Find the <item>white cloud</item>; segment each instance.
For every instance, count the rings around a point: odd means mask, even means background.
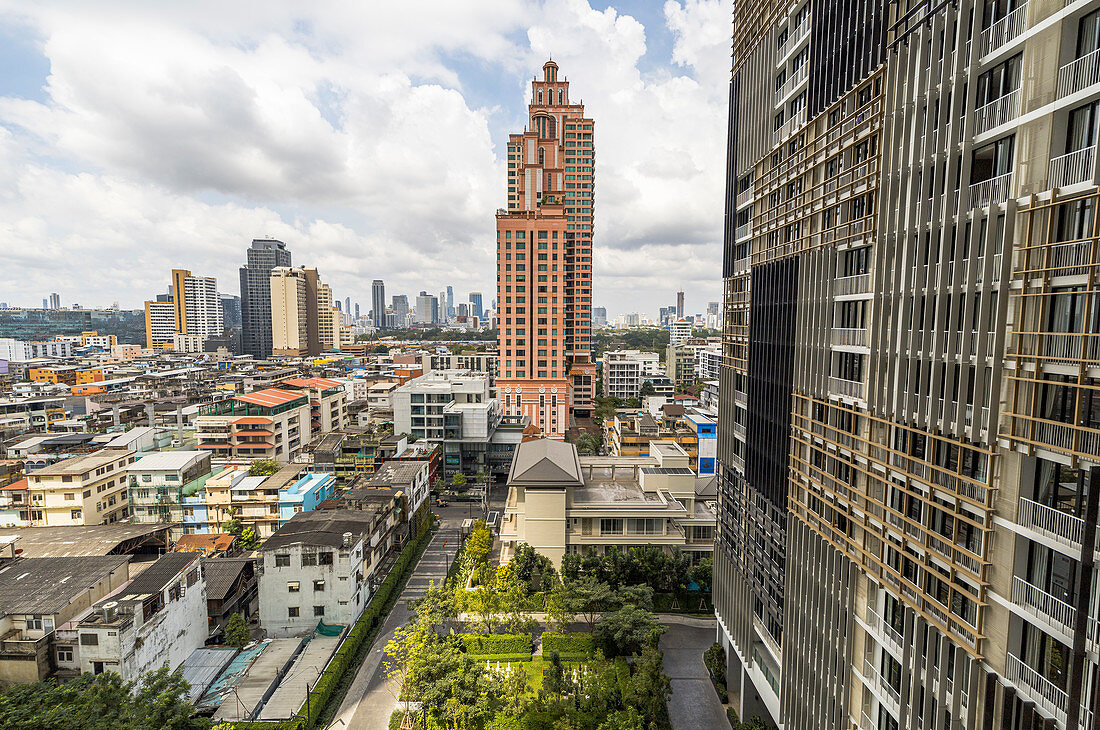
[[[0,274],[0,298],[32,304],[48,291],[63,291],[67,300],[135,306],[165,287],[172,266],[217,275],[224,291],[235,291],[235,271],[252,236],[274,235],[287,241],[298,263],[315,264],[340,295],[366,300],[371,278],[384,278],[391,293],[440,289],[493,291],[493,212],[504,201],[503,141],[492,136],[503,114],[522,119],[528,81],[551,51],[597,123],[596,301],[615,309],[651,309],[651,301],[669,299],[682,278],[707,299],[718,298],[730,7],[728,1],[671,0],[663,7],[668,28],[649,28],[613,8],[597,12],[582,0],[549,3],[425,0],[395,4],[266,4],[260,14],[233,3],[0,4],[0,21],[35,27],[51,65],[44,101],[38,102],[0,91],[0,222],[9,264]],[[503,108],[472,105],[468,89],[485,83],[487,64],[499,68],[516,85],[497,94]],[[649,33],[672,33],[674,50],[660,71],[639,72]]]

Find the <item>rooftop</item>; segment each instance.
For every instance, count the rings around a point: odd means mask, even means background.
[[[172,526],[168,524],[142,524],[115,523],[107,525],[6,528],[0,529],[0,542],[6,537],[18,537],[17,546],[25,557],[43,557],[102,556],[125,551],[128,542],[142,542],[159,533],[167,533]]]
[[[271,388],[243,395],[236,396],[234,400],[266,407],[273,407],[287,404],[306,397],[299,392],[283,390],[275,388]]]
[[[200,560],[200,556],[196,553],[180,552],[172,552],[162,556],[143,571],[122,590],[113,597],[118,600],[129,600],[161,592],[181,572]]]
[[[636,481],[630,480],[591,480],[573,490],[573,496],[574,504],[618,503],[631,502],[656,505],[662,501],[655,493],[644,491]]]
[[[428,468],[429,462],[422,460],[412,460],[408,461],[394,461],[384,462],[370,478],[367,483],[373,485],[400,486],[411,484],[419,473]]]
[[[208,534],[184,534],[179,538],[174,547],[175,552],[221,552],[229,549],[235,539],[234,535],[226,533],[210,533]]]
[[[77,597],[91,589],[129,561],[129,556],[112,555],[54,558],[23,558],[0,569],[0,615],[23,614],[56,614]]]
[[[205,580],[208,600],[224,600],[232,589],[238,578],[241,574],[250,564],[255,562],[253,558],[245,557],[235,557],[231,558],[220,557],[202,559],[203,572]]]
[[[129,472],[164,471],[177,471],[185,469],[203,458],[209,458],[209,451],[199,451],[179,450],[153,453],[139,459],[125,469]]]
[[[344,387],[342,382],[330,379],[312,377],[314,378],[293,378],[284,380],[279,384],[293,387],[304,388],[330,389]]]
[[[115,449],[103,449],[92,453],[69,458],[34,472],[34,476],[56,476],[82,474],[101,467],[120,459],[125,459],[131,453],[127,450]]]
[[[516,447],[508,480],[510,482],[546,483],[550,484],[563,482],[578,483],[582,481],[579,457],[575,446],[566,442],[543,438],[525,441]]]
[[[296,514],[265,541],[261,548],[265,552],[293,545],[306,545],[332,547],[336,548],[342,546],[344,533],[351,533],[354,539],[369,532],[374,521],[374,514],[365,511],[344,509],[302,512]]]

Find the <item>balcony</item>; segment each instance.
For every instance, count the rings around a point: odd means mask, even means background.
[[[829,390],[831,394],[835,394],[839,396],[864,400],[864,384],[859,381],[853,381],[830,376],[829,381]]]
[[[1100,50],[1096,50],[1063,66],[1059,69],[1057,94],[1060,99],[1085,89],[1100,82]]]
[[[1066,693],[1030,667],[1013,654],[1009,653],[1006,659],[1006,677],[1048,713],[1064,720],[1069,698]]]
[[[887,641],[891,643],[891,647],[900,655],[904,645],[902,635],[881,617],[872,607],[868,606],[867,611],[866,620],[869,626],[884,637]]]
[[[751,233],[751,224],[747,223],[736,227],[735,232],[735,240],[739,240],[748,237]]]
[[[1053,189],[1091,181],[1095,178],[1095,145],[1052,158],[1049,165],[1048,174],[1048,186]]]
[[[835,278],[833,282],[833,296],[841,296],[867,294],[871,292],[871,274],[858,274],[853,276],[848,276]]]
[[[979,135],[1009,122],[1018,117],[1019,101],[1019,89],[997,99],[981,107],[975,111],[975,123],[974,134]]]
[[[1020,35],[1026,27],[1028,6],[1027,1],[1013,11],[983,30],[980,35],[979,57],[983,57],[1003,46]]]
[[[787,40],[778,47],[777,59],[783,59],[800,44],[803,39],[810,33],[810,18],[808,17],[795,27],[788,36]]]
[[[1013,179],[1013,173],[1009,172],[974,184],[969,186],[969,197],[971,209],[981,207],[985,207],[1006,202],[1011,195]]]
[[[1012,600],[1020,606],[1026,609],[1028,613],[1048,625],[1062,632],[1072,635],[1076,618],[1076,611],[1075,607],[1059,599],[1036,586],[1017,576],[1013,576]]]
[[[1052,508],[1026,498],[1021,497],[1019,503],[1017,521],[1021,526],[1026,527],[1075,547],[1080,547],[1083,533],[1083,520],[1072,515]]]
[[[892,709],[896,711],[900,706],[900,692],[887,682],[876,668],[869,660],[865,660],[864,673],[866,677],[874,687],[878,689],[882,692],[893,702],[894,706]]]
[[[738,193],[736,200],[736,207],[740,208],[752,202],[753,198],[753,190],[751,184],[750,187],[742,192]]]
[[[806,122],[806,110],[804,108],[794,116],[785,122],[773,132],[773,145],[777,145],[783,141]]]
[[[831,329],[831,344],[835,347],[868,347],[869,338],[867,330],[863,328],[839,328],[835,327]]]
[[[780,104],[798,87],[808,78],[808,74],[809,62],[801,64],[798,69],[794,70],[790,76],[776,91],[776,105]]]

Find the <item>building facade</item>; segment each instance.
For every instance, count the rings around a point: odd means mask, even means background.
[[[583,105],[570,103],[568,81],[558,79],[558,66],[550,60],[543,67],[543,79],[532,82],[528,132],[510,135],[508,145],[508,207],[497,212],[497,282],[499,346],[501,361],[500,395],[508,416],[526,416],[545,434],[561,437],[574,414],[587,415],[591,412],[596,375],[591,352],[591,306],[594,163],[593,120],[585,117]]]
[[[734,20],[724,263],[725,299],[718,438],[719,532],[715,558],[716,607],[741,717],[765,712],[782,728],[1090,728],[1099,710],[1094,548],[1100,486],[1100,422],[1092,405],[1100,365],[1094,311],[1097,270],[1095,119],[1099,94],[1100,2],[831,3],[798,1],[738,3]]]
[[[269,388],[202,406],[195,420],[197,448],[210,450],[215,457],[224,458],[241,457],[288,461],[294,458],[309,440],[311,431],[311,407],[308,394],[300,391]]]
[[[128,482],[126,469],[136,458],[128,449],[105,448],[95,452],[69,458],[37,470],[28,475],[29,520],[32,526],[43,527],[108,524],[124,520],[128,515]]]
[[[385,288],[383,280],[372,280],[372,320],[373,324],[376,329],[382,329],[386,328],[386,309]]]
[[[281,241],[269,239],[254,239],[246,253],[246,264],[239,269],[242,330],[242,352],[264,359],[272,354],[272,324],[270,278],[272,268],[291,266],[291,253]]]
[[[601,369],[602,393],[603,397],[614,397],[626,400],[641,397],[642,385],[662,373],[659,354],[634,350],[605,351],[601,359]]]

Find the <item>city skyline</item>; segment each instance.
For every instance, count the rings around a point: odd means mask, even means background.
[[[526,83],[547,55],[586,75],[586,98],[604,123],[601,171],[604,187],[596,222],[607,233],[596,262],[595,299],[637,310],[670,278],[715,300],[721,291],[711,263],[720,255],[722,163],[729,3],[687,0],[662,6],[571,3],[557,11],[524,5],[426,9],[414,35],[395,28],[398,19],[269,7],[260,31],[251,16],[221,18],[224,9],[190,14],[133,4],[117,27],[78,5],[10,8],[0,19],[7,73],[0,86],[0,176],[17,195],[0,203],[9,255],[0,283],[9,304],[34,306],[51,292],[64,291],[66,303],[138,309],[167,269],[182,267],[214,276],[226,292],[238,266],[236,250],[254,238],[276,238],[331,277],[332,290],[367,303],[375,277],[397,292],[439,291],[441,283],[465,292],[493,290],[493,212],[503,199],[507,132],[523,122]],[[171,80],[179,96],[164,101],[156,91]],[[90,52],[81,43],[92,36],[109,48]]]

